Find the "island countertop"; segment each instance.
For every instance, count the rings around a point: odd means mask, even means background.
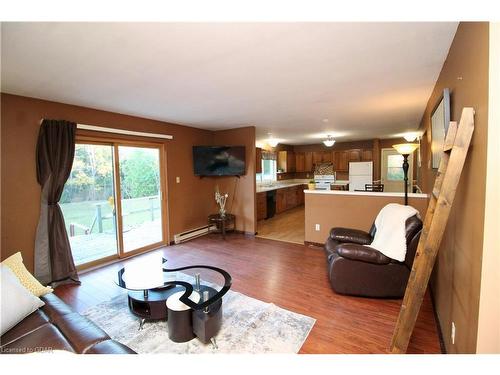
[[[332,195],[365,196],[370,196],[391,197],[404,197],[405,194],[402,192],[381,192],[359,191],[352,191],[330,190],[305,190],[304,192],[307,194],[327,194]],[[415,193],[408,193],[408,198],[420,198],[425,199],[429,198],[429,194]]]

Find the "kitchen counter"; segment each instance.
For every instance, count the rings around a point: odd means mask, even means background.
[[[309,180],[298,181],[296,180],[290,180],[288,183],[286,179],[285,181],[280,181],[275,183],[271,186],[257,184],[256,191],[258,193],[270,191],[285,188],[302,185],[307,185],[309,181]],[[333,183],[330,185],[337,186],[345,186],[349,184],[349,180],[338,180]]]
[[[264,192],[281,189],[296,186],[303,185],[307,185],[308,181],[293,181],[289,182],[283,181],[278,181],[280,182],[273,183],[272,186],[263,185],[257,184],[256,191],[258,193]]]
[[[392,197],[404,197],[405,194],[401,192],[380,192],[350,191],[328,190],[306,190],[305,193],[308,194],[324,194],[343,195],[354,196],[358,195],[363,196],[371,196]],[[425,199],[429,198],[429,194],[413,193],[408,193],[408,198],[420,198]]]

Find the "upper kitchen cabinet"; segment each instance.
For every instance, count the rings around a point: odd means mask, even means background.
[[[324,163],[333,162],[333,155],[332,151],[316,151],[312,153],[313,164],[317,164]]]
[[[364,149],[366,150],[362,150],[361,155],[361,161],[373,161],[373,150],[369,149]]]
[[[333,153],[335,157],[334,164],[336,172],[337,171],[343,172],[347,172],[348,170],[349,163],[348,158],[348,151],[337,151]]]
[[[295,172],[296,168],[295,167],[295,154],[291,151],[279,151],[277,157],[277,167],[281,172],[288,173]]]
[[[305,168],[304,172],[312,172],[313,170],[313,153],[311,152],[305,152],[304,155],[304,160],[305,158],[304,165],[305,163]]]
[[[262,149],[260,148],[256,148],[256,162],[255,169],[256,173],[262,173]]]
[[[357,149],[352,149],[348,151],[348,161],[351,162],[357,162],[361,161],[361,150]]]
[[[296,172],[306,172],[305,165],[305,153],[303,152],[299,152],[295,153],[295,160]]]

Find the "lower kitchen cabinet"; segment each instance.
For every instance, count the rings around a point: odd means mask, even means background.
[[[257,220],[261,220],[266,219],[267,215],[267,196],[266,192],[260,192],[262,193],[257,193]]]
[[[304,185],[296,186],[278,189],[276,197],[276,213],[278,214],[287,210],[294,208],[303,204],[304,202]]]

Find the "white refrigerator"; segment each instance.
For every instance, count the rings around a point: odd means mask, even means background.
[[[365,184],[373,184],[373,162],[349,162],[349,191],[361,190],[365,190]]]

